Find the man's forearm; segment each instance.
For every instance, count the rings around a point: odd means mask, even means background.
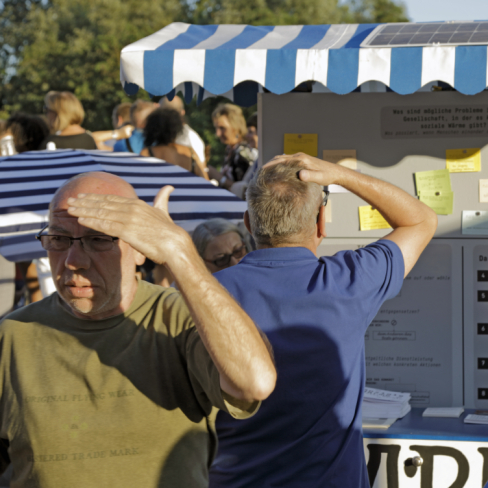
[[[424,204],[403,190],[389,183],[370,176],[365,175],[341,166],[337,166],[337,170],[336,183],[342,186],[364,200],[378,210],[393,228],[414,226],[432,218],[433,211]]]
[[[208,271],[195,250],[193,255],[186,252],[166,263],[175,277],[178,287],[186,301],[200,335],[220,374],[222,390],[237,399],[250,402],[267,398],[274,388],[276,380],[276,373],[272,359],[255,324],[228,293]]]

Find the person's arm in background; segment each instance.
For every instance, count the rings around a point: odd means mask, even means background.
[[[195,163],[195,174],[207,180],[208,182],[209,178],[208,174],[208,170],[206,167],[202,162],[195,151],[191,148],[189,148],[191,152],[191,156],[193,160]]]
[[[125,125],[119,128],[112,131],[100,131],[90,132],[99,150],[113,151],[113,147],[105,144],[104,143],[109,140],[116,140],[125,139],[129,138],[132,134],[134,127],[130,125]]]
[[[299,176],[302,181],[313,182],[323,186],[334,184],[340,185],[361,198],[378,210],[394,230],[383,238],[395,242],[399,247],[403,255],[405,266],[405,276],[408,274],[433,236],[437,227],[437,216],[432,209],[401,189],[391,184],[373,177],[365,175],[337,164],[311,157],[305,154],[300,153],[290,156],[277,156],[269,164],[283,163],[291,159],[298,159],[304,162],[307,169],[301,170]]]
[[[79,195],[77,199],[68,199],[70,215],[78,217],[80,224],[108,235],[119,237],[157,264],[164,264],[174,276],[177,285],[187,304],[200,336],[220,375],[220,385],[223,392],[236,400],[250,403],[267,398],[273,390],[276,382],[276,372],[272,358],[260,333],[251,319],[210,273],[196,250],[188,233],[173,223],[167,211],[169,196],[173,188],[166,185],[157,195],[153,207],[138,199],[131,199],[110,195]]]

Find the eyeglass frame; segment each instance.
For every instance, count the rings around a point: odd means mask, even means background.
[[[74,241],[79,240],[82,248],[85,252],[107,252],[112,250],[114,245],[115,241],[119,240],[119,237],[115,237],[102,234],[98,234],[85,236],[74,238],[70,236],[65,236],[57,234],[42,234],[49,226],[49,224],[44,227],[41,230],[35,237],[36,239],[40,241],[42,246],[42,241],[41,237],[63,237],[69,239],[70,243],[67,249],[61,250],[52,250],[47,252],[64,252],[70,249]],[[112,248],[108,250],[102,251],[90,251],[84,248],[82,239],[87,237],[108,237],[112,239]]]
[[[328,186],[323,186],[323,193],[325,194],[321,203],[321,206],[326,206],[328,202],[328,198],[330,194],[330,191],[328,190]]]
[[[203,258],[204,261],[211,263],[215,266],[219,268],[224,268],[229,266],[230,261],[236,252],[240,251],[244,249],[245,251],[244,257],[247,253],[247,248],[244,242],[242,240],[242,246],[237,249],[233,252],[229,254],[230,253],[224,253],[221,257],[214,260],[210,260]],[[217,264],[216,261],[220,260],[227,257],[229,258],[228,263],[222,266]]]

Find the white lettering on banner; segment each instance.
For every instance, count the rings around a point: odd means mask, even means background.
[[[364,437],[364,447],[369,479],[372,488],[482,488],[488,481],[488,442],[430,440],[373,438]],[[423,463],[419,468],[411,461],[416,457],[422,458]]]
[[[488,136],[488,106],[484,105],[440,106],[434,106],[402,107],[384,107],[381,111],[381,138],[388,139],[431,138],[479,136]]]

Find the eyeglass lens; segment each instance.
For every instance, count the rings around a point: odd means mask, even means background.
[[[243,257],[246,253],[246,249],[245,244],[237,249],[231,254],[226,254],[219,258],[213,261],[214,264],[219,267],[224,267],[229,265],[232,257],[239,259]]]
[[[114,243],[113,237],[108,236],[85,236],[79,239],[83,248],[85,251],[100,252],[112,250]],[[54,236],[46,235],[40,237],[43,248],[48,251],[64,251],[69,249],[73,240],[78,240],[78,239],[74,239],[67,236]]]

